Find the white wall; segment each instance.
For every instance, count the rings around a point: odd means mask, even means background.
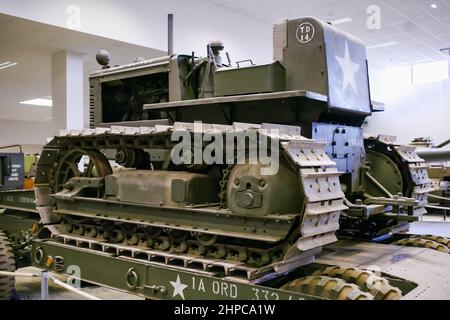
[[[386,93],[386,87],[384,84],[386,74],[384,66],[377,64],[370,60],[368,62],[370,92],[372,101],[376,101],[384,104],[387,98]]]
[[[393,73],[385,70],[384,76],[378,75],[373,82],[373,91],[378,93],[376,97],[387,103],[385,111],[380,113],[376,113],[368,119],[368,125],[366,132],[374,134],[385,134],[394,135],[398,137],[397,143],[408,144],[413,139],[419,137],[432,137],[434,142],[439,143],[450,138],[450,80],[431,82],[419,84],[412,84],[408,72],[408,68],[402,68]]]
[[[27,153],[35,153],[40,150],[40,146],[45,145],[47,137],[52,137],[53,135],[51,123],[20,121],[0,120],[0,146],[15,144],[19,144],[26,145],[23,150]]]
[[[174,13],[174,49],[176,53],[185,53],[190,54],[192,50],[203,57],[206,53],[206,44],[212,39],[221,39],[225,45],[225,50],[230,52],[231,58],[235,61],[252,58],[255,63],[264,63],[272,61],[272,25],[260,22],[231,11],[210,4],[203,0],[160,0],[156,1],[140,0],[133,0],[127,1],[116,0],[0,0],[0,12],[19,17],[66,28],[71,15],[66,11],[70,5],[77,5],[81,10],[81,21],[79,31],[166,51],[167,47],[167,13]],[[30,144],[45,144],[45,138],[52,135],[50,123],[32,123],[16,121],[0,121],[0,145],[13,143]],[[84,99],[86,108],[88,99],[86,89]],[[84,120],[87,124],[88,114],[85,110]],[[87,90],[88,85],[86,80],[84,85]]]
[[[1,0],[0,5],[0,12],[57,26],[66,27],[71,15],[66,12],[69,5],[77,5],[81,10],[80,31],[157,49],[167,50],[167,13],[174,13],[174,48],[177,53],[190,53],[194,50],[197,54],[204,56],[206,52],[206,44],[211,40],[218,38],[222,40],[234,61],[251,58],[257,63],[271,62],[272,56],[272,24],[260,22],[229,10],[212,5],[204,0],[166,0],[162,1],[132,0],[128,1],[118,0],[20,0]]]

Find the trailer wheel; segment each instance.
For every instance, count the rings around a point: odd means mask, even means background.
[[[0,271],[4,271],[13,272],[16,270],[15,265],[15,261],[13,251],[8,238],[4,232],[0,230]],[[15,283],[15,278],[11,277],[4,276],[0,276],[0,300],[10,300],[13,298]]]
[[[391,285],[386,278],[378,276],[371,271],[352,267],[331,266],[317,271],[312,275],[321,276],[325,276],[338,278],[350,283],[357,285],[363,292],[367,292],[374,296],[374,300],[397,300],[403,297],[400,289]]]
[[[297,279],[290,282],[281,287],[282,290],[291,291],[332,300],[373,300],[374,298],[371,294],[361,291],[359,287],[353,284],[348,283],[341,279],[324,276],[308,276],[308,277]]]
[[[441,236],[431,235],[419,235],[421,236],[417,236],[414,238],[419,238],[436,242],[445,246],[450,249],[450,238],[445,237]]]
[[[446,246],[435,241],[429,239],[418,237],[410,237],[412,238],[407,238],[400,240],[397,241],[391,244],[398,245],[431,249],[438,251],[446,253],[450,253],[450,249]]]

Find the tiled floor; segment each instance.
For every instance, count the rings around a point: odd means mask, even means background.
[[[428,214],[422,217],[422,221],[415,222],[411,224],[410,231],[411,234],[430,234],[443,236],[450,237],[450,214],[445,222],[442,215],[434,214],[432,215]]]
[[[16,278],[16,290],[20,298],[24,300],[41,300],[40,291],[40,278]],[[99,298],[103,300],[143,300],[140,297],[124,293],[120,291],[114,290],[108,288],[91,285],[82,288],[82,291]],[[76,294],[56,286],[50,280],[49,285],[49,300],[82,300],[84,298]],[[19,272],[26,272],[39,273],[39,269],[31,267],[19,269]],[[64,281],[66,277],[57,276],[58,280]]]

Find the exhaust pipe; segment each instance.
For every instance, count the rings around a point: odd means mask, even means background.
[[[167,53],[169,56],[173,55],[173,14],[168,14],[168,49]]]

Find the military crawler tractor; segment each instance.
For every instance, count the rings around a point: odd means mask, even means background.
[[[399,233],[407,231],[409,223],[423,214],[430,186],[425,166],[412,147],[397,145],[391,137],[380,136],[364,139],[361,124],[372,112],[365,49],[360,41],[328,24],[312,18],[282,21],[274,26],[274,63],[233,67],[229,56],[224,64],[219,54],[225,47],[219,42],[209,43],[205,59],[195,55],[172,55],[152,60],[139,60],[128,65],[110,67],[107,54],[102,51],[97,58],[104,68],[90,75],[90,129],[64,130],[44,147],[36,170],[35,201],[43,227],[51,233],[50,237],[33,242],[33,265],[66,274],[72,265],[80,267],[82,279],[157,299],[231,298],[264,299],[387,299],[446,296],[449,290],[436,277],[450,262],[450,255],[425,249],[372,243],[402,241],[404,245],[433,247],[448,253],[450,249],[444,239],[411,239]],[[416,277],[415,270],[433,268],[427,276]],[[348,240],[337,242],[336,232]]]

